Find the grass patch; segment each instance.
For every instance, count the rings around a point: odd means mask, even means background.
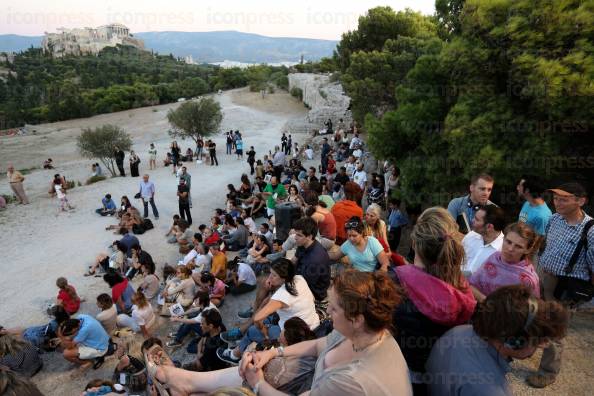
[[[98,176],[93,176],[86,180],[85,185],[88,185],[93,184],[106,179],[106,177],[102,175],[96,175]]]
[[[34,167],[30,168],[20,169],[19,172],[24,175],[26,175],[32,172],[33,171],[38,169],[37,167]]]

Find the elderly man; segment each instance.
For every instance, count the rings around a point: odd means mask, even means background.
[[[22,184],[25,178],[19,171],[15,170],[13,165],[9,163],[7,171],[7,177],[11,188],[14,193],[21,204],[29,204],[29,201],[27,197]]]
[[[155,186],[153,182],[149,180],[149,175],[144,173],[143,179],[140,183],[140,197],[142,200],[144,207],[144,218],[148,218],[148,206],[150,202],[155,219],[159,219],[159,214],[156,206],[154,202]]]

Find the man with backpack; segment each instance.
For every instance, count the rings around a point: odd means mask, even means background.
[[[587,193],[583,186],[578,183],[572,182],[550,190],[553,194],[553,201],[556,213],[552,215],[546,229],[545,242],[545,248],[539,260],[539,265],[542,272],[541,280],[545,300],[557,300],[573,309],[580,304],[591,300],[594,289],[592,282],[592,273],[594,266],[594,220],[581,209],[587,203]],[[552,342],[543,352],[538,373],[528,377],[527,381],[532,387],[542,388],[554,383],[561,366],[562,343]]]

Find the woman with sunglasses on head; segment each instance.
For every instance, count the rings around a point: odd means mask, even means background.
[[[350,264],[354,269],[365,272],[372,272],[376,270],[387,272],[389,265],[389,257],[385,252],[380,242],[374,237],[366,234],[365,226],[360,217],[351,217],[345,224],[347,239],[341,246],[339,251],[333,251],[329,252],[330,260],[337,261],[346,256]]]

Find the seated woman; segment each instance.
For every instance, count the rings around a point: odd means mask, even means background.
[[[351,266],[355,269],[366,272],[372,272],[376,270],[387,272],[389,265],[389,259],[382,246],[378,240],[372,236],[365,235],[365,227],[360,217],[351,217],[345,224],[345,228],[348,239],[341,245],[340,250],[334,250],[329,252],[330,260],[339,261],[343,257],[347,257]]]
[[[120,208],[117,213],[117,217],[120,218],[126,213],[127,213],[129,207],[130,208],[132,206],[130,201],[128,197],[127,196],[123,196],[122,195],[121,200]]]
[[[161,297],[165,299],[166,302],[176,302],[180,304],[185,308],[191,305],[194,299],[195,291],[195,284],[191,276],[192,274],[190,269],[185,266],[177,266],[175,277],[169,282],[161,293]],[[166,309],[168,307],[165,305],[161,315],[170,316]]]
[[[103,293],[97,296],[97,305],[101,311],[96,316],[97,322],[98,320],[109,335],[113,334],[117,329],[117,310],[115,306],[111,297],[107,293]]]
[[[161,386],[164,381],[173,394],[209,393],[223,386],[240,387],[244,378],[251,387],[257,387],[259,395],[274,395],[297,394],[313,396],[340,395],[384,396],[395,395],[411,396],[412,392],[407,366],[398,345],[390,333],[392,311],[399,302],[399,296],[395,286],[388,276],[380,273],[366,273],[349,270],[337,276],[329,292],[329,312],[332,318],[335,330],[327,336],[319,339],[304,341],[282,348],[273,348],[262,352],[244,353],[239,370],[230,368],[207,373],[194,373],[176,368],[161,360],[163,351],[156,348],[146,354],[148,374]],[[301,390],[283,389],[278,380],[288,377],[299,378],[291,372],[283,376],[283,372],[278,368],[276,360],[307,359],[317,359],[311,387],[304,386]]]
[[[56,286],[60,289],[56,301],[56,305],[62,305],[68,314],[72,315],[76,313],[80,307],[80,298],[77,294],[75,289],[73,286],[69,285],[67,279],[63,277],[61,277],[56,280]]]
[[[124,273],[125,268],[127,263],[127,249],[125,245],[119,241],[114,241],[112,245],[114,252],[111,257],[106,254],[101,254],[96,257],[95,262],[91,267],[90,265],[88,272],[83,275],[86,276],[91,276],[95,274],[97,270],[100,266],[105,273],[111,268]]]
[[[462,236],[458,230],[458,225],[446,209],[438,207],[426,209],[419,218],[410,236],[415,254],[413,264],[396,267],[397,281],[405,292],[405,297],[394,312],[393,323],[398,330],[397,340],[401,348],[411,373],[411,377],[415,394],[426,394],[426,386],[424,382],[425,364],[435,342],[450,328],[467,323],[473,314],[476,304],[469,285],[461,271],[461,266],[464,256],[464,250],[461,242]]]
[[[37,349],[30,343],[13,334],[10,334],[7,330],[0,326],[0,366],[5,366],[24,377],[31,377],[38,373],[43,368],[43,363]]]
[[[505,227],[503,245],[501,251],[493,253],[469,279],[474,295],[478,302],[483,302],[488,295],[499,288],[505,286],[522,284],[529,287],[536,297],[540,297],[540,289],[539,278],[530,259],[532,255],[538,248],[537,244],[540,239],[533,229],[524,222],[516,222]]]
[[[179,226],[178,226],[180,218],[179,214],[175,214],[174,216],[173,214],[173,222],[167,233],[165,235],[166,238],[168,243],[175,243],[177,242],[177,238],[176,236],[179,231]]]
[[[291,202],[295,203],[301,207],[304,207],[305,205],[304,199],[302,198],[296,185],[292,184],[291,184],[288,189],[288,193],[287,202]]]
[[[202,271],[200,275],[196,282],[201,289],[209,293],[209,301],[217,307],[221,306],[225,297],[226,291],[226,287],[225,283],[221,280],[215,277],[212,273],[206,271]]]
[[[249,198],[252,194],[252,187],[251,183],[247,174],[242,174],[241,179],[241,185],[238,192],[238,196],[239,200],[244,200]]]
[[[151,301],[154,297],[158,295],[160,282],[158,277],[155,273],[155,267],[154,263],[150,262],[146,262],[141,264],[141,272],[143,276],[143,280],[138,289],[142,291],[147,299],[147,300]]]
[[[129,313],[133,305],[132,300],[132,296],[135,292],[127,278],[123,278],[120,274],[114,271],[110,271],[102,277],[112,290],[112,299],[116,306],[117,313]]]
[[[43,169],[54,169],[53,162],[54,161],[50,158],[49,158],[43,162]]]
[[[236,365],[240,360],[241,355],[252,342],[260,343],[266,340],[277,340],[286,320],[294,316],[301,317],[313,331],[319,324],[319,318],[315,310],[315,299],[309,288],[305,279],[300,275],[295,275],[295,267],[290,260],[282,258],[272,263],[271,272],[267,281],[274,287],[278,287],[266,305],[255,313],[253,318],[254,323],[247,331],[236,348],[221,349],[217,353],[220,359]],[[279,316],[279,324],[274,324],[273,317],[274,312]],[[225,332],[220,336],[225,341]]]
[[[136,291],[132,297],[132,303],[133,303],[131,315],[123,314],[119,314],[117,318],[117,323],[119,327],[127,327],[132,329],[135,333],[142,332],[145,339],[150,337],[150,333],[149,329],[156,323],[156,318],[151,305],[142,291]]]

